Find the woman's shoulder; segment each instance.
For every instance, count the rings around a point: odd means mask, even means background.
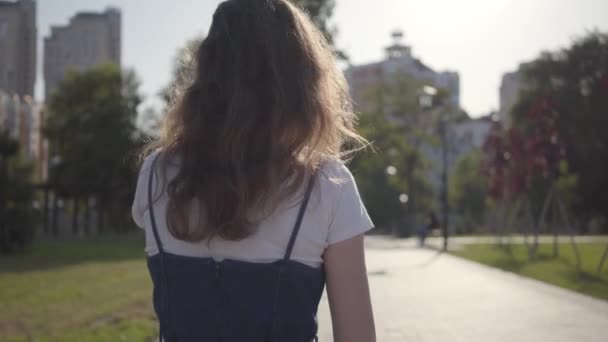
[[[142,158],[140,169],[140,173],[149,172],[150,168],[151,168],[153,163],[159,156],[161,152],[160,148],[151,152],[146,156]]]
[[[145,173],[149,173],[150,169],[160,164],[162,165],[164,169],[169,169],[173,168],[178,167],[180,162],[180,158],[176,156],[170,154],[162,148],[159,148],[149,153],[147,156],[142,158],[140,169],[140,175]]]
[[[354,179],[352,173],[343,161],[339,160],[329,160],[322,163],[319,169],[318,174],[318,179],[322,186],[329,187],[334,189],[338,189],[343,187],[348,184],[354,183]]]

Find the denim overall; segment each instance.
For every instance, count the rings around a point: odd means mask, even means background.
[[[148,266],[154,286],[153,296],[154,308],[160,323],[160,342],[305,342],[318,341],[316,313],[325,282],[323,267],[316,268],[291,260],[291,255],[313,186],[313,178],[309,182],[283,258],[273,263],[258,263],[230,260],[216,261],[210,258],[180,256],[164,251],[157,229],[152,202],[152,190],[155,159],[152,164],[148,186],[149,212],[153,231],[159,253],[148,258]]]

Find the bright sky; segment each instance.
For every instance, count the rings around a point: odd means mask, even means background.
[[[405,32],[405,43],[412,46],[414,55],[436,70],[448,69],[459,71],[461,79],[461,104],[472,116],[478,116],[498,107],[498,91],[502,73],[516,69],[519,63],[534,58],[543,50],[565,47],[573,38],[595,28],[608,32],[608,1],[603,0],[336,0],[337,5],[333,21],[339,29],[338,46],[346,50],[354,64],[372,62],[383,58],[383,48],[390,43],[390,32],[398,28]],[[49,35],[51,25],[65,25],[74,13],[85,10],[102,11],[109,5],[121,8],[123,16],[123,67],[133,67],[142,81],[142,91],[146,98],[144,106],[160,106],[156,94],[169,81],[172,59],[177,48],[183,45],[185,41],[208,30],[213,12],[220,0],[38,0],[39,52],[42,56],[42,39]],[[42,92],[42,71],[39,67],[37,94],[40,99]]]

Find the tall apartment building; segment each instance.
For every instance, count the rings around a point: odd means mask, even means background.
[[[79,71],[85,71],[100,64],[111,63],[121,66],[121,13],[119,9],[109,8],[104,13],[81,12],[71,18],[68,26],[51,26],[51,35],[45,38],[44,45],[44,64],[45,94],[47,101],[64,77],[69,70]]]
[[[518,71],[505,73],[502,78],[499,93],[499,120],[505,127],[509,127],[511,124],[511,112],[519,100],[520,91],[522,90],[522,77]]]
[[[11,94],[17,94],[21,96],[29,95],[33,97],[36,74],[36,41],[37,37],[36,18],[36,2],[33,0],[21,0],[17,1],[0,1],[0,89]]]
[[[392,34],[394,40],[393,44],[386,48],[386,56],[384,60],[363,65],[351,66],[344,72],[349,84],[351,95],[357,107],[357,110],[362,112],[372,110],[376,100],[373,96],[373,92],[383,85],[387,85],[403,76],[408,76],[417,80],[426,85],[446,90],[450,95],[449,103],[456,110],[460,110],[460,82],[458,73],[450,71],[437,72],[412,55],[410,46],[402,44],[403,32],[397,31]],[[390,109],[385,108],[385,112],[390,115]]]

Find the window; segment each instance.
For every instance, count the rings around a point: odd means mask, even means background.
[[[15,85],[16,80],[15,77],[15,72],[11,70],[10,69],[7,73],[7,82],[9,87],[14,87]]]
[[[8,30],[8,23],[4,20],[0,19],[0,37],[1,37],[5,36]]]

